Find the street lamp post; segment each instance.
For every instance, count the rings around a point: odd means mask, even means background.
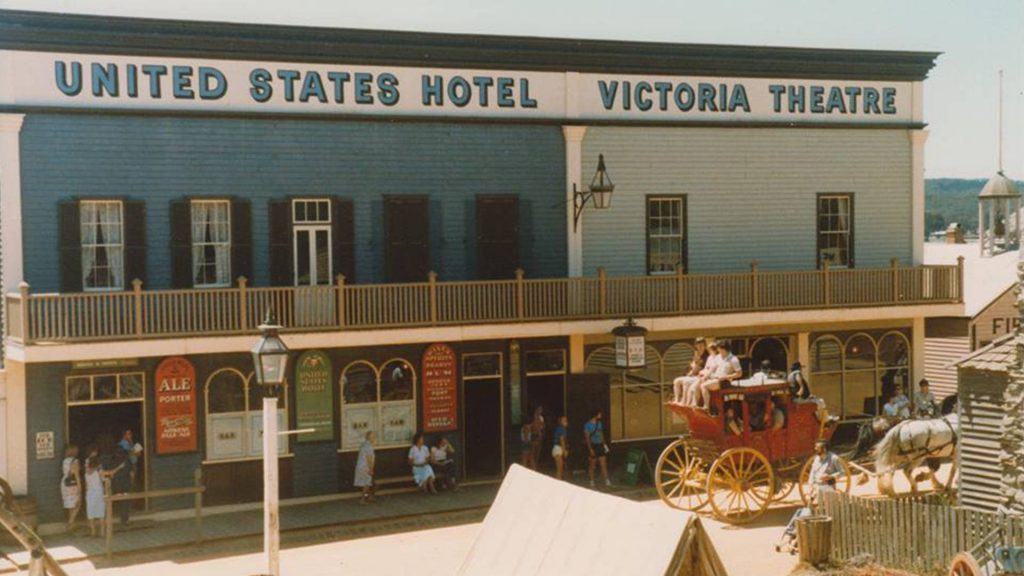
[[[264,392],[262,421],[263,425],[264,538],[264,548],[269,576],[280,576],[279,553],[280,544],[279,529],[278,429],[278,394],[284,381],[289,352],[288,348],[278,335],[281,326],[277,325],[273,313],[268,311],[265,321],[259,327],[261,338],[251,352],[255,368],[256,382]]]

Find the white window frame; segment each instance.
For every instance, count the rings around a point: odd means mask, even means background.
[[[350,420],[345,414],[372,410],[374,422],[373,430],[377,436],[375,447],[379,449],[408,447],[418,425],[417,393],[418,389],[418,376],[415,366],[404,357],[393,357],[376,366],[367,360],[356,360],[346,365],[342,370],[339,378],[341,427],[338,452],[353,452],[358,450],[363,438],[348,438],[346,423]],[[412,395],[411,399],[385,401],[381,400],[381,378],[383,368],[396,361],[404,363],[411,370],[412,380]],[[372,370],[376,386],[376,401],[366,402],[347,404],[345,400],[345,375],[350,368],[357,365],[365,365]],[[383,416],[387,410],[405,408],[408,412],[408,422],[407,427],[411,435],[409,441],[386,442],[383,433],[384,425]]]
[[[816,246],[818,263],[819,267],[824,265],[825,258],[823,249],[817,246],[820,236],[845,238],[846,263],[838,263],[829,261],[829,268],[849,268],[853,259],[853,231],[854,227],[853,216],[853,193],[823,193],[816,196],[817,204],[816,213],[819,220],[816,224]],[[845,214],[846,230],[833,230],[821,227],[820,218],[825,217],[827,223],[829,214],[819,211],[822,201],[827,201],[837,200],[837,205],[845,205],[846,210]],[[843,216],[843,213],[836,213],[835,216]]]
[[[204,462],[215,463],[242,460],[262,460],[262,409],[250,409],[250,394],[256,393],[258,387],[253,384],[254,373],[246,374],[239,370],[231,367],[225,367],[216,370],[208,376],[204,385],[205,437],[206,453]],[[215,377],[225,372],[232,372],[240,378],[243,386],[244,411],[210,413],[210,386]],[[214,454],[214,433],[222,428],[221,422],[236,422],[240,436],[240,450],[235,453],[220,455]],[[279,396],[281,404],[278,409],[278,425],[280,430],[288,430],[288,384],[286,380],[280,388]],[[278,440],[278,451],[281,456],[289,454],[289,435],[282,435]]]
[[[221,204],[226,206],[226,210],[227,242],[198,242],[193,232],[192,237],[191,255],[192,261],[192,283],[194,288],[208,288],[227,287],[231,285],[231,268],[232,226],[231,201],[226,199],[192,199],[190,203],[190,226],[194,227],[195,212],[191,209],[198,204],[206,204],[210,205]],[[226,251],[227,255],[226,266],[227,270],[225,280],[211,283],[196,283],[196,261],[195,254],[197,249],[207,245],[213,245],[215,250],[222,249]],[[218,277],[220,272],[218,268]]]
[[[81,229],[79,234],[80,250],[82,265],[81,276],[83,292],[107,292],[125,290],[125,241],[124,210],[123,202],[119,200],[80,200],[79,205],[79,221]],[[120,232],[120,242],[114,243],[106,241],[102,244],[89,244],[85,243],[83,212],[82,208],[87,205],[97,206],[102,205],[116,205],[118,209]],[[109,254],[111,249],[119,249],[121,254],[121,281],[119,285],[103,286],[89,286],[87,281],[91,270],[85,268],[85,253],[87,249],[94,249],[102,246],[107,252],[108,263],[110,258]]]
[[[329,225],[332,223],[331,206],[331,201],[327,198],[297,198],[292,200],[292,221],[294,225]],[[324,220],[318,217],[311,219],[306,216],[310,213],[308,209],[310,205],[316,206],[318,214],[321,206],[326,206],[326,212],[327,216]],[[300,205],[305,208],[303,217],[299,219],[298,209]]]
[[[320,276],[320,271],[316,269],[316,275],[312,274],[312,269],[315,265],[316,245],[315,241],[317,232],[325,231],[327,235],[327,285],[331,283],[334,274],[333,265],[333,241],[331,200],[324,198],[299,198],[292,200],[291,206],[292,212],[293,286],[323,286],[315,282],[315,277]],[[301,232],[309,234],[310,238],[308,258],[310,263],[312,284],[299,284],[298,268],[300,255],[298,237]],[[310,206],[315,206],[318,216],[314,218],[308,218]],[[325,208],[327,218],[319,218],[320,208]],[[303,206],[303,217],[299,217],[299,206]]]
[[[647,256],[646,271],[648,275],[665,275],[674,274],[676,270],[652,270],[651,265],[653,252],[652,250],[653,240],[671,239],[679,239],[680,250],[677,255],[684,267],[686,266],[684,252],[685,248],[686,230],[685,197],[681,195],[665,195],[661,196],[653,195],[646,198],[644,215],[645,221],[645,235],[647,243]],[[650,213],[651,205],[655,203],[662,204],[674,204],[678,205],[677,217],[679,225],[677,234],[654,233],[651,226],[652,220]],[[672,216],[657,216],[662,220],[671,220]]]

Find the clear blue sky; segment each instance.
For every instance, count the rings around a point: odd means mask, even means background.
[[[1005,69],[1004,168],[1009,176],[1024,180],[1024,0],[880,0],[838,1],[774,0],[717,1],[667,0],[628,1],[616,0],[450,0],[445,2],[421,0],[153,0],[0,0],[0,7],[135,16],[367,28],[734,44],[923,50],[944,52],[925,86],[925,118],[932,130],[926,149],[926,177],[989,177],[996,168],[996,137],[997,69]]]

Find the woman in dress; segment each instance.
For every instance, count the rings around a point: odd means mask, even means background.
[[[541,453],[543,448],[546,429],[546,425],[543,413],[543,406],[537,406],[534,411],[532,423],[531,450],[531,455],[534,469],[538,469],[540,466]]]
[[[67,531],[72,532],[81,507],[82,482],[79,459],[79,450],[76,444],[69,444],[66,449],[64,458],[61,467],[62,472],[61,489],[62,504],[67,516]]]
[[[414,482],[422,491],[437,494],[434,472],[429,462],[430,458],[430,451],[424,442],[424,436],[422,432],[417,432],[413,439],[413,444],[410,449],[408,455],[408,461],[412,469]]]
[[[359,449],[355,471],[354,485],[362,489],[362,495],[361,504],[366,504],[375,501],[373,476],[374,478],[375,460],[375,454],[373,444],[375,437],[374,431],[368,431],[365,436],[365,439]]]

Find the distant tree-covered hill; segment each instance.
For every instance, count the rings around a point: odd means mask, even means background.
[[[956,222],[960,224],[965,231],[976,231],[978,222],[978,195],[988,179],[969,179],[939,178],[925,180],[926,203],[925,226],[927,233],[945,229],[949,223]],[[1024,187],[1024,183],[1018,181],[1018,186]]]

